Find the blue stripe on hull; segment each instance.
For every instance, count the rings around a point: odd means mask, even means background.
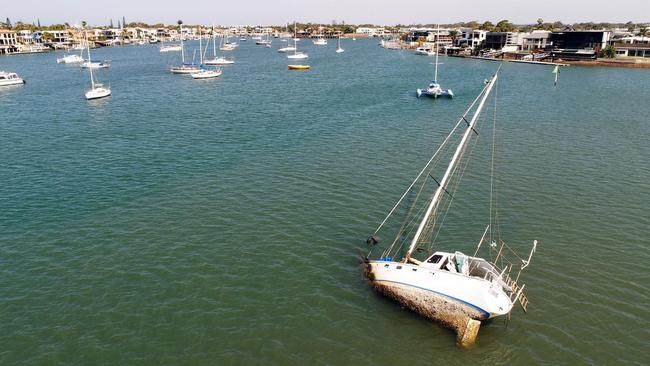
[[[490,313],[479,307],[475,305],[449,295],[432,290],[425,288],[408,284],[402,282],[385,280],[376,280],[376,282],[385,282],[394,283],[419,289],[431,292],[448,298],[473,308],[481,312],[484,318],[482,320],[490,318]]]

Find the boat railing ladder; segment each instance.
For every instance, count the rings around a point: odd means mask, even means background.
[[[518,300],[522,308],[527,313],[527,308],[529,301],[523,291],[525,286],[525,284],[520,287],[516,281],[506,275],[505,280],[506,284],[513,290],[510,296],[512,303],[516,303]],[[514,299],[513,297],[514,294]]]

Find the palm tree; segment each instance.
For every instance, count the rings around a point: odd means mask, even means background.
[[[648,29],[646,26],[642,26],[639,31],[639,35],[641,36],[641,43],[643,43],[644,39],[644,38],[648,33]]]

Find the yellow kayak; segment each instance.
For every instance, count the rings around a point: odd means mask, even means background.
[[[308,65],[288,65],[288,69],[291,70],[306,70],[310,69],[310,66]]]

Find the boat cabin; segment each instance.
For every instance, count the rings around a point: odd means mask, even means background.
[[[0,80],[14,80],[19,79],[18,75],[16,73],[12,73],[0,72]]]
[[[496,280],[501,281],[501,272],[492,264],[481,258],[468,256],[460,252],[451,253],[445,252],[435,252],[424,261],[419,266],[436,270],[442,270],[467,276],[481,278],[492,282]]]

